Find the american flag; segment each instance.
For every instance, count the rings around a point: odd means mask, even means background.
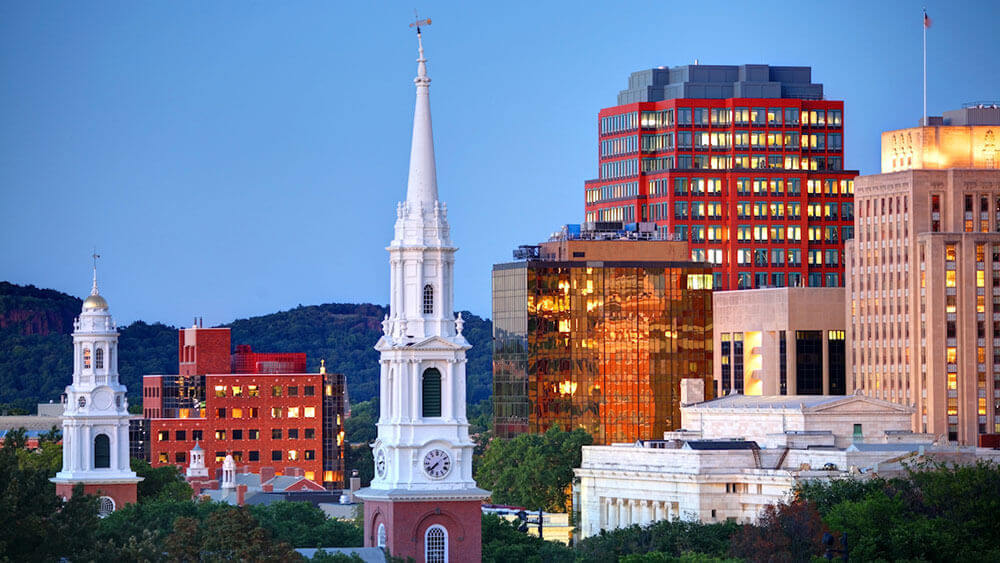
[[[925,28],[927,28],[931,27],[932,21],[925,11],[923,17],[923,24]]]

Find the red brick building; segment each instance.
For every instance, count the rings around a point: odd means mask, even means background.
[[[853,237],[853,179],[858,172],[843,169],[844,102],[824,99],[822,85],[812,83],[809,67],[693,65],[639,71],[630,76],[628,89],[619,93],[617,105],[599,111],[599,178],[585,182],[586,221],[651,222],[674,239],[688,241],[693,260],[713,263],[715,289],[797,286],[834,287],[843,286],[843,241]]]
[[[343,487],[343,418],[346,411],[346,381],[342,374],[327,374],[324,367],[317,373],[305,373],[306,354],[278,354],[254,353],[249,346],[238,346],[236,353],[230,354],[230,329],[196,328],[181,329],[178,348],[180,375],[148,375],[144,377],[143,394],[144,415],[150,422],[150,463],[155,466],[170,464],[186,467],[190,450],[198,442],[205,452],[205,463],[211,477],[219,470],[226,455],[231,453],[237,464],[257,474],[263,467],[272,468],[280,475],[294,468],[301,469],[305,478],[322,483],[328,488]]]

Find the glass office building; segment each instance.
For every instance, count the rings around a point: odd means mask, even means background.
[[[493,356],[494,420],[496,435],[507,439],[524,432],[540,433],[557,424],[564,429],[583,428],[593,435],[597,444],[662,438],[663,431],[679,428],[680,379],[701,378],[710,394],[712,387],[712,269],[709,264],[679,261],[550,261],[533,259],[493,266],[494,352]]]

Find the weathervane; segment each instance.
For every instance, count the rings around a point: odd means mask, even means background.
[[[98,295],[97,280],[97,260],[102,256],[96,253],[96,247],[94,247],[93,251],[91,256],[93,260],[93,272],[92,291],[92,295]]]
[[[420,19],[417,11],[415,8],[414,13],[414,22],[409,24],[410,29],[415,27],[418,35],[422,34],[421,33],[421,25],[431,25],[432,22],[430,18]]]

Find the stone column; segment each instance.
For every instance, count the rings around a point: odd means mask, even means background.
[[[607,529],[612,530],[618,527],[619,519],[619,510],[615,500],[613,499],[606,499],[608,520],[607,525]]]
[[[410,396],[410,419],[415,420],[421,418],[422,376],[421,370],[422,366],[420,361],[414,358],[410,358],[410,366],[411,376],[409,379],[412,389],[408,389]]]
[[[441,395],[442,399],[442,416],[445,420],[454,421],[456,417],[454,406],[457,405],[455,394],[454,375],[454,359],[448,359],[443,376]]]

